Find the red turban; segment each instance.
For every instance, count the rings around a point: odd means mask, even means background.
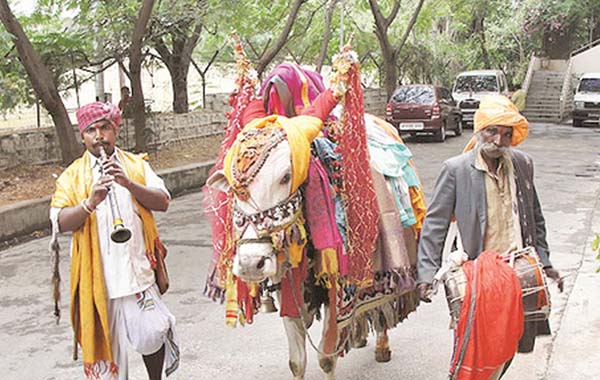
[[[82,107],[77,110],[76,115],[77,120],[80,132],[81,133],[92,124],[100,121],[105,120],[111,123],[115,129],[115,133],[118,133],[119,128],[121,121],[121,112],[117,106],[111,103],[93,102]]]

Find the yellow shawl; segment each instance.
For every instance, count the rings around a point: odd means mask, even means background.
[[[73,232],[72,241],[71,276],[71,320],[76,339],[82,347],[84,364],[86,368],[102,361],[114,363],[111,350],[106,288],[104,279],[98,234],[96,215],[92,213],[80,228]],[[79,204],[90,195],[92,184],[92,172],[88,153],[84,152],[83,156],[72,163],[58,178],[54,195],[51,202],[52,207],[63,208],[75,206]],[[128,177],[135,182],[145,186],[144,156],[117,150],[119,159]],[[133,198],[142,219],[145,244],[147,254],[155,252],[155,242],[158,238],[158,232],[152,212],[142,206]]]

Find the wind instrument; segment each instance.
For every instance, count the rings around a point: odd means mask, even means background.
[[[115,197],[114,191],[114,187],[112,184],[108,190],[108,198],[113,218],[113,230],[110,235],[111,240],[116,243],[123,243],[128,241],[131,237],[131,230],[125,227],[120,212],[117,201]],[[104,163],[108,160],[106,153],[103,147],[104,146],[100,146],[101,168],[101,175],[104,176],[104,171],[103,167]]]

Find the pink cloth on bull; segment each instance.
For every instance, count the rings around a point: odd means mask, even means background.
[[[335,208],[330,188],[329,180],[326,172],[319,160],[311,157],[309,169],[308,179],[305,183],[305,206],[306,220],[310,233],[312,243],[315,249],[321,252],[321,264],[320,273],[317,273],[317,278],[328,281],[331,276],[339,274],[343,276],[347,274],[347,257],[344,253],[343,245],[343,241],[337,227],[335,217]],[[332,251],[335,253],[334,257],[324,257]],[[333,263],[334,259],[338,263]]]
[[[314,71],[306,69],[295,63],[282,63],[272,70],[263,82],[260,91],[264,98],[268,97],[267,108],[267,114],[273,114],[286,115],[284,108],[283,99],[281,99],[282,94],[278,94],[273,97],[272,92],[276,91],[276,86],[272,85],[269,90],[269,94],[264,94],[269,84],[274,83],[279,79],[286,84],[291,95],[294,106],[296,110],[302,109],[308,107],[320,93],[324,91],[325,89],[321,75]]]
[[[93,102],[82,107],[77,110],[76,115],[77,120],[80,132],[81,134],[88,127],[94,123],[103,120],[109,121],[115,129],[115,133],[118,133],[119,128],[121,121],[121,112],[117,106],[117,105],[111,103]]]

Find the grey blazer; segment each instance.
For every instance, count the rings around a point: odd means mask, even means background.
[[[433,197],[429,205],[419,241],[417,266],[419,283],[431,283],[435,273],[441,266],[442,252],[452,215],[455,216],[465,250],[471,260],[475,258],[482,252],[486,221],[487,207],[486,203],[485,172],[475,169],[475,149],[450,159],[444,162],[434,189]],[[551,267],[547,242],[545,223],[533,180],[533,163],[531,157],[522,151],[510,149],[515,172],[521,229],[524,246],[535,246],[544,267]]]

